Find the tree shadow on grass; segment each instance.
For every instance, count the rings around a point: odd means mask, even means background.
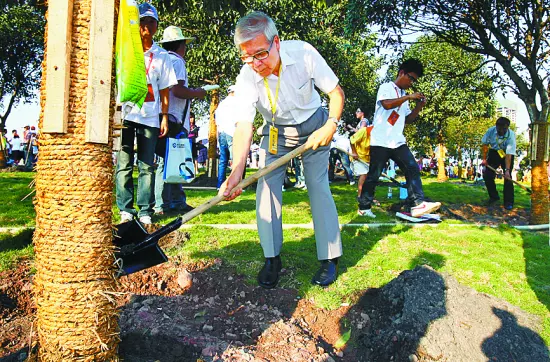
[[[16,263],[19,258],[32,256],[33,250],[30,246],[32,243],[33,229],[26,229],[16,233],[0,233],[0,271],[10,268]]]
[[[25,229],[17,233],[4,233],[0,234],[0,253],[7,252],[5,251],[19,250],[23,249],[32,243],[33,229]]]
[[[550,247],[548,244],[548,234],[522,231],[521,234],[525,264],[525,274],[529,285],[541,303],[546,306],[548,313],[546,318],[550,318]]]

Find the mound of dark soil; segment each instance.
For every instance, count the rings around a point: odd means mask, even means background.
[[[329,311],[317,308],[312,301],[300,299],[295,290],[286,289],[264,290],[224,266],[220,259],[210,263],[185,264],[175,260],[120,279],[121,289],[128,293],[119,300],[121,341],[119,354],[122,359],[133,362],[158,361],[353,361],[549,361],[549,351],[538,334],[541,327],[541,320],[507,303],[458,284],[455,279],[424,266],[404,272],[380,289],[368,289],[354,300],[351,307],[346,304],[335,310]],[[2,273],[3,285],[17,285],[4,288],[18,292],[14,298],[10,292],[0,320],[0,361],[22,361],[26,355],[22,348],[28,344],[33,305],[24,301],[31,293],[25,285],[30,282],[28,264],[22,263],[17,273]],[[291,270],[282,273],[292,274]]]

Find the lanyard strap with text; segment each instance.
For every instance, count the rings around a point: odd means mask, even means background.
[[[272,95],[270,88],[269,87],[269,86],[267,78],[264,78],[264,86],[265,86],[272,112],[272,125],[274,128],[274,124],[278,95],[280,86],[280,82],[282,77],[282,61],[281,64],[279,68],[279,74],[276,88],[275,97],[273,100]]]
[[[149,71],[152,64],[153,59],[153,55],[154,56],[152,52],[150,54],[149,61],[148,65],[146,69],[146,76],[148,76]]]
[[[508,130],[504,138],[503,136],[502,138],[498,136],[498,132],[497,135],[497,149],[501,149],[501,145],[507,141],[509,137],[509,134],[510,130]]]
[[[278,135],[278,130],[275,126],[275,118],[276,108],[278,96],[282,74],[282,63],[280,64],[278,78],[275,95],[275,98],[273,99],[270,88],[268,83],[267,78],[264,78],[264,83],[271,108],[272,114],[272,124],[269,131],[269,138],[268,151],[272,154],[277,155]]]
[[[400,98],[401,96],[398,91],[396,87],[394,87],[394,89],[396,92],[397,98]],[[399,110],[402,105],[402,103],[397,109],[398,112]]]

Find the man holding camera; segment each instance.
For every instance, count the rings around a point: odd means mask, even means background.
[[[408,59],[401,64],[395,81],[382,84],[378,91],[374,117],[373,127],[370,138],[370,169],[358,200],[359,204],[358,215],[376,218],[371,209],[375,194],[375,188],[382,171],[389,159],[393,159],[405,174],[408,187],[408,202],[411,206],[411,216],[418,217],[436,210],[442,205],[438,202],[425,202],[419,168],[414,157],[406,143],[403,131],[405,124],[414,121],[426,103],[426,99],[424,95],[418,92],[408,94],[404,91],[408,89],[423,75],[423,66],[417,59]],[[411,100],[417,102],[413,110],[408,107]]]

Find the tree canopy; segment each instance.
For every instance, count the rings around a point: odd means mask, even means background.
[[[493,117],[496,107],[493,99],[492,80],[482,66],[483,60],[482,56],[472,55],[459,48],[440,41],[434,36],[423,36],[418,39],[416,43],[404,51],[403,59],[415,58],[421,61],[425,68],[425,73],[413,86],[414,90],[425,94],[428,101],[418,119],[410,127],[406,127],[406,131],[408,143],[416,149],[426,151],[435,148],[437,144],[444,143],[447,147],[454,148],[461,147],[460,138],[449,127],[452,119],[456,120],[467,127],[474,125],[467,125],[475,119]],[[476,129],[480,139],[487,129]],[[390,70],[394,73],[395,66]]]
[[[462,0],[450,1],[444,0],[350,0],[346,19],[347,31],[351,33],[361,31],[370,25],[375,24],[379,27],[385,44],[403,43],[404,35],[420,32],[437,35],[442,41],[461,48],[469,53],[484,55],[486,63],[492,63],[495,75],[502,69],[505,75],[500,82],[501,86],[512,90],[526,105],[531,121],[531,143],[530,156],[533,161],[532,184],[533,193],[531,197],[532,209],[530,222],[534,224],[545,224],[549,222],[549,213],[550,201],[548,193],[549,184],[547,167],[549,156],[548,122],[550,110],[550,104],[548,80],[550,73],[550,43],[548,39],[549,30],[550,0],[521,1],[499,0],[482,0],[478,1]]]
[[[31,5],[24,1],[0,4],[3,10],[0,14],[0,47],[2,51],[0,55],[0,128],[3,128],[14,104],[22,100],[29,100],[34,97],[34,93],[40,85],[41,71],[41,65],[43,54],[43,36],[45,20],[41,9]]]

